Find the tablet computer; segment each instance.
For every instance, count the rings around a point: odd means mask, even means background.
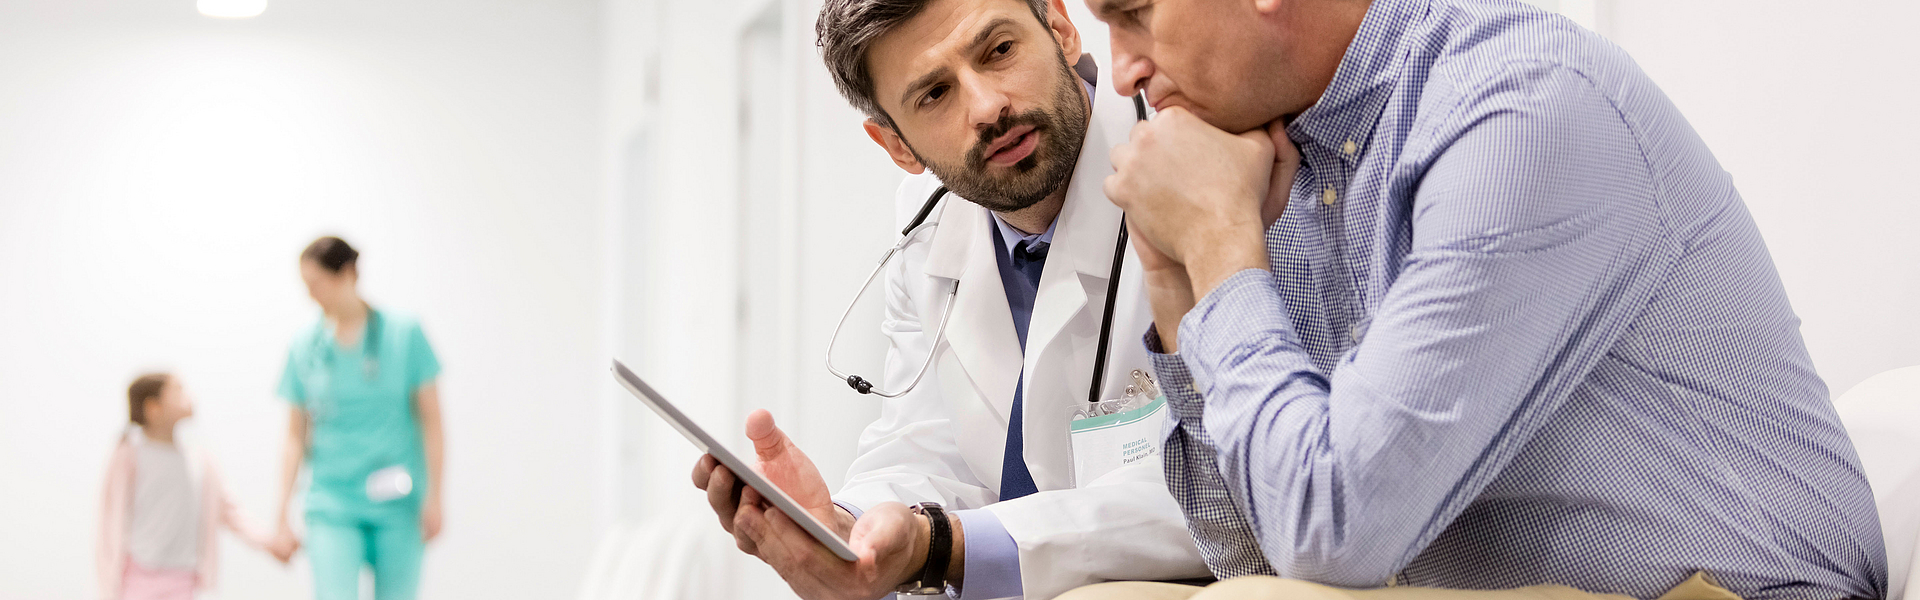
[[[612,366],[612,373],[622,386],[676,429],[697,448],[713,457],[732,472],[739,482],[751,487],[841,559],[852,562],[858,558],[849,545],[830,529],[803,509],[782,490],[768,481],[749,465],[737,457],[616,359]]]

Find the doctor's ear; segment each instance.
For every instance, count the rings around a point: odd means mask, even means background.
[[[1064,59],[1071,65],[1078,61],[1081,55],[1081,38],[1076,26],[1070,21],[1065,4],[1065,0],[1050,0],[1047,4],[1047,25],[1060,48]]]
[[[925,168],[900,136],[894,127],[882,125],[874,119],[870,118],[863,123],[863,127],[872,140],[886,150],[894,162],[905,171],[916,175],[924,172]]]

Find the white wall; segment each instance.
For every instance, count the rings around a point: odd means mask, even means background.
[[[1841,0],[1814,3],[1783,0],[1611,0],[1602,4],[1601,31],[1628,50],[1683,111],[1733,177],[1764,234],[1798,315],[1816,366],[1836,395],[1875,373],[1920,362],[1920,199],[1912,175],[1920,172],[1920,116],[1912,99],[1920,95],[1920,49],[1911,27],[1920,20],[1920,4],[1887,0]]]
[[[241,500],[258,520],[269,516],[285,412],[272,393],[292,333],[316,317],[294,270],[297,253],[313,236],[336,231],[363,247],[364,292],[377,304],[420,314],[442,358],[450,476],[445,534],[428,552],[424,598],[528,598],[570,595],[594,540],[595,385],[602,379],[597,121],[599,62],[593,1],[277,1],[257,20],[226,22],[198,17],[191,1],[98,0],[49,2],[0,0],[0,256],[0,476],[1,598],[92,598],[92,553],[102,468],[125,415],[124,386],[140,368],[174,368],[198,397],[197,437],[220,457]],[[302,598],[310,594],[304,565],[289,571],[229,540],[223,545],[225,598]]]

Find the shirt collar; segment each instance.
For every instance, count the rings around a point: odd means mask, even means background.
[[[1057,224],[1059,220],[1057,216],[1043,233],[1035,234],[1028,234],[1010,225],[996,212],[988,211],[1000,233],[1000,238],[1004,245],[1003,249],[1010,257],[1018,246],[1024,244],[1031,250],[1034,244],[1051,244]]]
[[[1398,79],[1408,50],[1402,43],[1429,11],[1429,0],[1374,0],[1368,10],[1327,89],[1319,100],[1288,125],[1289,138],[1298,144],[1314,143],[1336,151],[1343,150],[1349,142],[1356,144],[1351,154],[1357,155],[1367,141],[1392,91],[1392,83]]]

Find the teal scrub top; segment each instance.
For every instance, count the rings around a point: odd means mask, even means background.
[[[308,513],[347,516],[373,516],[393,512],[417,512],[425,492],[427,478],[421,430],[413,408],[414,392],[437,377],[441,367],[416,317],[374,309],[370,314],[363,341],[353,347],[341,347],[322,319],[296,336],[290,350],[277,394],[308,413],[311,419],[310,442],[307,457],[311,478],[306,504]],[[405,465],[414,483],[410,495],[380,503],[367,498],[366,481],[375,470]]]

